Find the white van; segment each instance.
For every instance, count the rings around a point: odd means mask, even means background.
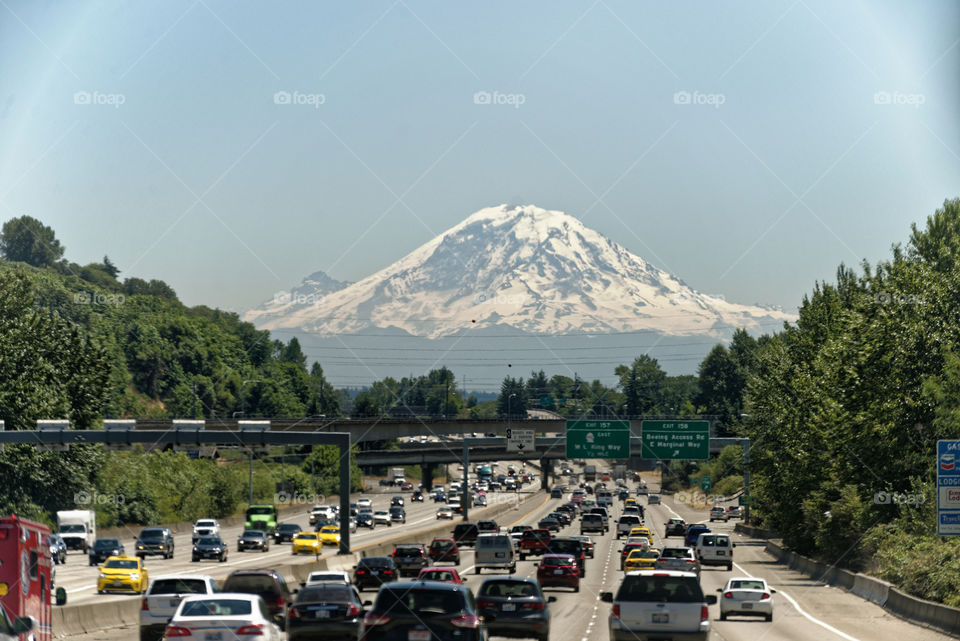
[[[732,570],[733,560],[733,548],[737,546],[731,539],[729,535],[723,534],[705,533],[699,536],[696,547],[696,553],[701,565],[725,565],[727,570]]]
[[[512,575],[516,569],[515,547],[510,534],[480,534],[477,538],[475,556],[475,573],[480,574],[482,568],[508,569]]]

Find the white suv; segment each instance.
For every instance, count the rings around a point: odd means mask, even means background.
[[[210,595],[219,591],[215,581],[211,576],[190,574],[169,574],[153,578],[142,601],[140,611],[140,641],[160,641],[163,637],[166,626],[176,611],[183,597],[197,595]]]
[[[610,641],[633,641],[651,638],[681,638],[687,641],[707,641],[710,633],[710,620],[707,606],[718,602],[715,595],[704,595],[696,574],[688,572],[657,570],[630,571],[625,575],[615,595],[610,592],[601,593],[601,600],[614,604],[608,620]]]
[[[192,543],[195,544],[200,537],[221,536],[220,524],[214,519],[199,519],[194,525],[192,535]]]

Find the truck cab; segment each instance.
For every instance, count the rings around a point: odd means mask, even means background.
[[[81,550],[84,554],[88,553],[96,538],[96,514],[90,510],[67,510],[57,512],[58,532],[69,550]]]
[[[13,515],[0,518],[0,588],[0,633],[7,633],[6,627],[17,638],[32,638],[38,641],[50,641],[52,616],[51,597],[53,572],[51,559],[47,549],[47,538],[50,534],[49,528],[42,524]]]
[[[246,510],[245,517],[245,529],[253,529],[265,531],[271,537],[277,526],[278,514],[276,505],[252,505]]]

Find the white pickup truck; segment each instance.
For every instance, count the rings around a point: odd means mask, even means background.
[[[196,543],[200,537],[217,536],[221,536],[221,531],[219,523],[214,519],[200,519],[193,525],[192,539],[192,543]]]

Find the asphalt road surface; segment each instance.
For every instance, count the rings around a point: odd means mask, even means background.
[[[945,641],[952,637],[898,619],[877,606],[841,589],[822,585],[772,560],[763,550],[763,542],[732,534],[734,522],[710,524],[713,531],[731,533],[736,543],[734,569],[730,572],[718,567],[703,568],[701,580],[705,594],[714,594],[730,576],[757,576],[765,578],[776,590],[774,620],[746,619],[719,621],[719,607],[711,606],[711,641]],[[551,605],[551,641],[594,641],[608,639],[607,620],[611,606],[599,600],[602,591],[615,591],[620,582],[619,555],[621,544],[612,532],[604,536],[595,536],[596,550],[595,559],[587,559],[586,574],[578,594],[567,588],[547,588],[545,594],[556,596],[558,601]],[[646,507],[646,523],[654,532],[655,547],[664,545],[663,526],[668,518],[679,516],[690,522],[708,521],[707,512],[674,502],[673,497],[664,497],[664,504]],[[268,554],[231,554],[230,562],[239,564],[225,569],[222,564],[211,563],[208,571],[215,576],[224,576],[231,567],[263,567],[271,558],[289,559],[287,547],[274,546]],[[526,512],[511,512],[498,520],[501,526],[535,522],[561,503],[561,499],[550,499],[524,508]],[[73,636],[78,641],[119,641],[134,638],[135,629],[117,629],[92,635]],[[433,519],[434,504],[427,503],[411,510],[406,528],[422,527]],[[482,579],[474,575],[473,552],[468,549],[462,555],[460,570],[474,590]],[[359,535],[357,545],[396,535],[404,528],[396,526]],[[179,559],[152,562],[149,568],[170,564],[169,571],[195,571],[205,569]],[[537,558],[518,563],[518,576],[535,576]],[[580,533],[576,521],[562,531],[563,535]],[[618,517],[621,504],[617,500],[613,513]],[[666,544],[675,545],[681,540],[673,536]],[[91,598],[86,586],[80,598]],[[373,591],[366,591],[363,597],[373,599]],[[496,573],[484,570],[483,576]]]

